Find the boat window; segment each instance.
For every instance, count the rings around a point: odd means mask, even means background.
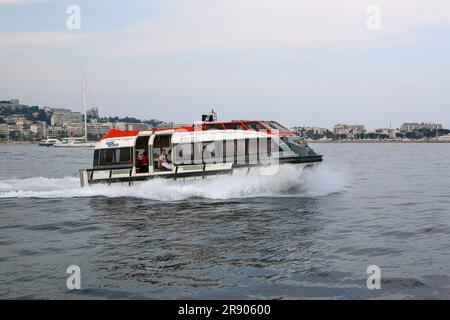
[[[278,130],[280,132],[292,132],[289,129],[283,126],[277,122],[275,121],[264,121],[263,124],[269,128],[274,130]]]
[[[224,146],[225,152],[225,161],[228,162],[234,162],[235,150],[235,141],[233,140],[226,140],[228,141],[224,141],[225,147]]]
[[[272,123],[268,121],[263,121],[265,122],[261,122],[268,128],[274,130],[278,130],[278,128],[272,124]]]
[[[254,155],[258,153],[258,143],[257,139],[247,139],[247,154],[250,155]]]
[[[203,160],[203,142],[196,142],[192,145],[194,146],[194,151],[193,156],[194,164],[202,164]]]
[[[271,121],[272,126],[276,127],[280,132],[289,132],[291,131],[287,128],[283,126],[277,122],[275,121]]]
[[[193,144],[191,143],[183,143],[185,144],[180,144],[174,145],[174,150],[173,154],[174,158],[174,162],[178,164],[191,164],[192,162],[192,157],[193,155],[192,150]]]
[[[236,154],[238,157],[241,156],[245,156],[245,141],[246,140],[240,139],[236,141]]]
[[[282,144],[286,145],[278,138],[270,138],[270,153],[277,152],[279,152],[284,151],[282,147],[281,146]]]
[[[288,142],[290,143],[301,144],[301,137],[297,136],[293,136],[289,137],[286,138],[288,138]]]
[[[223,130],[223,127],[221,123],[215,123],[213,124],[204,124],[202,125],[202,129],[203,131],[210,130]]]
[[[116,163],[123,164],[133,163],[132,162],[132,157],[131,148],[122,148],[116,150],[116,158],[118,161],[116,160]]]
[[[267,129],[262,126],[262,125],[257,122],[245,122],[245,124],[248,128],[252,130],[259,131],[265,130]]]
[[[240,164],[245,164],[246,148],[246,143],[245,139],[237,139],[239,140],[235,140],[235,163]]]
[[[286,152],[292,152],[292,151],[289,146],[285,143],[286,142],[280,139],[278,142],[279,142],[279,147],[280,147],[279,151]]]
[[[248,163],[251,164],[256,164],[258,161],[258,140],[256,139],[246,139],[246,154],[248,157]]]
[[[99,158],[99,150],[95,150],[94,152],[94,156],[93,165],[94,167],[98,166]]]
[[[114,149],[106,149],[100,151],[100,160],[99,164],[100,166],[107,165],[113,165],[114,163],[114,157],[115,153]]]
[[[202,149],[201,151],[202,155],[203,163],[209,163],[214,162],[214,163],[223,161],[223,141],[218,140],[220,141],[203,142],[202,145]]]
[[[231,130],[246,130],[246,129],[241,123],[237,122],[234,122],[230,123],[224,123],[225,128]]]
[[[114,165],[131,164],[132,162],[132,151],[131,153],[132,148],[120,148],[116,149],[104,149],[100,150],[98,166],[102,166]]]
[[[258,140],[258,147],[259,155],[265,156],[270,155],[270,138],[261,138],[259,139]]]

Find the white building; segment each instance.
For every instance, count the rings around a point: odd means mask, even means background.
[[[86,113],[89,120],[89,117],[94,119],[98,119],[99,117],[99,115],[98,108],[94,107],[89,109],[88,110],[87,108]]]
[[[39,122],[35,124],[32,124],[30,127],[30,133],[33,134],[39,138],[45,138],[46,134],[46,123],[44,122]]]
[[[106,122],[108,123],[88,123],[87,126],[88,136],[95,136],[100,138],[106,134],[109,131],[114,128],[114,124],[110,122]]]
[[[320,127],[309,127],[303,126],[305,127],[295,127],[291,128],[293,131],[299,133],[306,132],[310,134],[317,135],[324,135],[328,130],[328,129]]]
[[[129,123],[128,126],[128,131],[142,131],[149,130],[149,125],[146,123]]]
[[[436,140],[440,142],[450,142],[450,134],[448,134],[446,135],[437,137],[437,139]]]
[[[85,133],[85,128],[84,124],[73,124],[69,125],[66,125],[64,128],[67,135],[67,136],[72,137],[84,137]]]
[[[51,118],[51,125],[54,126],[63,126],[69,124],[80,123],[83,121],[83,117],[81,113],[77,112],[65,111],[54,111]]]
[[[124,131],[128,131],[128,124],[124,122],[118,122],[114,123],[114,128],[118,130]]]
[[[15,123],[26,121],[26,118],[21,115],[18,115],[14,114],[6,117],[4,117],[4,121],[5,120],[7,124],[17,124]]]
[[[388,128],[380,128],[375,130],[375,133],[382,135],[385,135],[392,139],[395,139],[396,137],[396,131],[394,129]]]
[[[363,125],[347,124],[338,124],[334,126],[333,133],[337,135],[342,135],[353,136],[359,134],[365,133],[366,131],[365,127]]]
[[[403,132],[412,132],[416,130],[428,129],[429,130],[442,130],[443,128],[442,124],[432,123],[405,123],[401,126],[400,131]]]
[[[150,126],[146,123],[130,123],[118,122],[114,124],[114,128],[118,130],[125,131],[142,131],[149,130],[150,128]]]
[[[6,124],[2,124],[4,123],[0,124],[0,136],[4,136],[8,137],[9,135],[9,126]]]

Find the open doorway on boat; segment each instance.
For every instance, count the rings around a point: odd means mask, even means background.
[[[135,150],[135,155],[136,173],[148,173],[149,171],[149,148],[148,144],[149,140],[149,136],[145,136],[141,137],[138,137],[136,141]]]
[[[171,171],[173,167],[172,161],[171,148],[171,135],[168,134],[164,135],[157,135],[154,140],[153,145],[153,157],[154,161],[153,165],[154,167],[154,171]]]

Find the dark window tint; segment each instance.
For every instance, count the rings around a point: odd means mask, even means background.
[[[114,164],[114,160],[115,150],[113,149],[106,149],[100,151],[100,160],[99,165],[102,166],[106,165],[110,165]]]
[[[226,129],[235,130],[246,130],[246,128],[238,122],[235,122],[231,123],[225,123],[224,125]]]
[[[257,122],[245,122],[245,125],[250,129],[258,131],[263,130],[267,130],[264,127]]]
[[[127,164],[132,163],[131,150],[131,148],[121,148],[123,149],[118,149],[119,151],[119,158],[118,156],[119,161],[117,163],[123,164]]]
[[[219,123],[215,124],[207,124],[202,126],[202,130],[223,130],[223,126]]]
[[[279,123],[275,121],[271,122],[276,125],[280,130],[282,132],[290,132],[290,130]]]
[[[98,166],[99,158],[99,150],[95,150],[94,152],[94,156],[93,165],[94,167]]]
[[[132,164],[132,155],[131,148],[121,148],[119,149],[106,149],[100,150],[99,159],[98,165],[101,166],[124,165],[122,164]]]
[[[279,122],[273,121],[266,121],[268,122],[263,122],[263,124],[272,129],[277,130],[281,132],[290,132],[290,130],[283,126],[278,123]]]

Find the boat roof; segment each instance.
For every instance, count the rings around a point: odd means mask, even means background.
[[[234,121],[216,122],[207,122],[195,124],[188,126],[165,128],[158,128],[140,131],[139,130],[133,131],[125,131],[114,129],[112,129],[105,134],[101,140],[113,138],[122,138],[131,137],[165,131],[186,132],[203,131],[214,129],[212,130],[237,130],[230,128],[226,128],[236,124],[240,125],[239,130],[246,130],[261,131],[280,136],[292,136],[297,134],[284,127],[277,122],[273,121],[253,120],[232,120]],[[260,130],[256,130],[252,128],[256,124],[263,129]]]

